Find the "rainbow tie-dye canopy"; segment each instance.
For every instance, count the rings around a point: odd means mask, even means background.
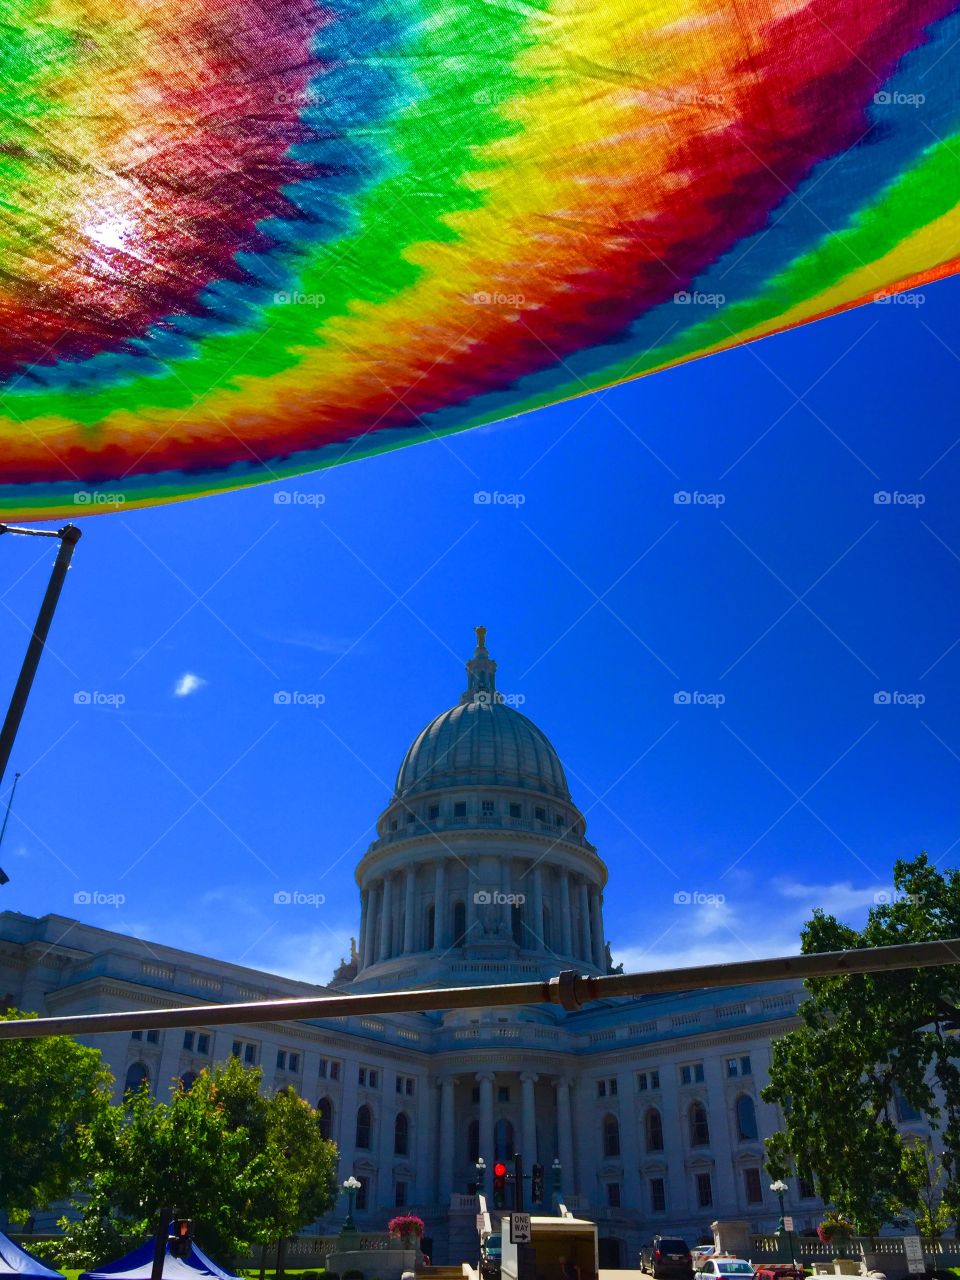
[[[166,501],[284,477],[510,416],[740,343],[955,271],[960,248],[960,0],[192,0],[0,0],[4,34],[0,59],[0,513],[39,518]]]

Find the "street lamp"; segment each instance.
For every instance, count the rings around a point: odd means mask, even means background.
[[[777,1228],[777,1235],[787,1234],[791,1265],[795,1263],[792,1236],[792,1231],[785,1233],[785,1219],[784,1196],[788,1190],[788,1186],[782,1179],[778,1179],[770,1185],[770,1190],[774,1192],[778,1197],[780,1212],[780,1218]]]
[[[479,1156],[475,1165],[477,1181],[477,1187],[478,1195],[485,1195],[485,1183],[486,1165],[482,1156]]]
[[[356,1230],[353,1215],[354,1204],[356,1195],[362,1184],[355,1176],[351,1175],[343,1182],[342,1186],[348,1197],[348,1210],[346,1218],[341,1229],[341,1233],[352,1232]]]
[[[551,1167],[553,1178],[553,1194],[554,1200],[557,1205],[562,1201],[562,1167],[558,1155],[554,1160]]]

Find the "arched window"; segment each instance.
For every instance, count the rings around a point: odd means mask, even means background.
[[[432,904],[427,907],[425,922],[425,927],[424,950],[431,950],[435,944],[435,906]]]
[[[603,1121],[603,1149],[605,1157],[616,1157],[620,1155],[620,1134],[618,1118],[612,1114],[608,1114]]]
[[[407,1115],[402,1112],[396,1116],[394,1138],[394,1154],[398,1156],[407,1156],[409,1144],[409,1121]]]
[[[754,1102],[751,1096],[741,1094],[736,1101],[736,1118],[739,1141],[758,1141],[758,1130]]]
[[[657,1152],[664,1150],[664,1145],[662,1119],[659,1111],[655,1108],[648,1108],[645,1117],[645,1135],[647,1152]]]
[[[475,1165],[480,1156],[479,1145],[479,1120],[472,1120],[468,1126],[468,1164]]]
[[[701,1102],[693,1102],[689,1112],[690,1136],[690,1143],[693,1147],[709,1145],[709,1127],[706,1109]]]
[[[454,904],[453,911],[453,927],[454,945],[460,946],[464,943],[466,931],[466,907],[464,901],[458,901]]]
[[[511,909],[511,916],[512,934],[514,942],[520,947],[525,946],[525,933],[526,933],[523,909],[522,905],[514,905]]]
[[[515,1153],[514,1132],[511,1122],[505,1118],[501,1118],[496,1123],[494,1130],[495,1161],[510,1161]]]
[[[186,1072],[180,1079],[180,1086],[183,1092],[189,1092],[192,1088],[197,1078],[196,1073],[190,1072]]]
[[[149,1085],[150,1077],[147,1067],[142,1062],[135,1062],[130,1065],[126,1074],[124,1089],[124,1095],[138,1092],[144,1084]]]
[[[320,1099],[317,1105],[317,1122],[321,1138],[328,1141],[332,1138],[333,1126],[333,1110],[331,1101],[327,1096]]]
[[[367,1150],[371,1149],[372,1125],[372,1114],[368,1105],[364,1104],[358,1110],[356,1124],[356,1138],[355,1145],[357,1149]]]

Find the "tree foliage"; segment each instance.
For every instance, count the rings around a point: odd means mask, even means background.
[[[109,1110],[113,1081],[97,1050],[80,1045],[68,1037],[57,1037],[0,1041],[0,1208],[16,1220],[52,1201],[66,1199],[85,1177],[88,1132]],[[3,1020],[34,1016],[13,1011],[0,1015]]]
[[[200,1073],[188,1092],[181,1087],[166,1104],[155,1101],[146,1087],[128,1098],[126,1107],[111,1109],[90,1133],[92,1174],[89,1202],[82,1206],[79,1222],[63,1223],[66,1235],[55,1257],[61,1266],[92,1266],[120,1253],[154,1230],[159,1206],[175,1207],[179,1215],[193,1218],[196,1241],[218,1261],[229,1266],[241,1258],[253,1242],[265,1242],[298,1231],[332,1207],[336,1191],[337,1149],[321,1137],[315,1111],[291,1089],[267,1098],[260,1092],[261,1072],[232,1059],[224,1066]]]
[[[953,966],[807,980],[808,998],[799,1008],[803,1025],[774,1044],[770,1083],[761,1096],[783,1108],[786,1128],[768,1140],[768,1167],[775,1176],[785,1176],[792,1166],[814,1177],[819,1195],[853,1220],[860,1231],[870,1235],[899,1213],[921,1214],[920,1176],[911,1140],[902,1138],[897,1126],[900,1099],[930,1124],[945,1174],[944,1208],[955,1222],[960,1214],[960,1068],[960,967]],[[925,855],[895,864],[893,900],[874,905],[861,932],[817,908],[802,932],[802,951],[812,953],[960,937],[960,871],[938,872]]]

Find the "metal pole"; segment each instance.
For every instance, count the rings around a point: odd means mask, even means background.
[[[168,1242],[169,1226],[173,1212],[172,1208],[164,1207],[159,1210],[158,1224],[154,1242],[154,1253],[151,1274],[151,1280],[162,1280],[163,1270]]]
[[[23,529],[0,524],[0,533],[12,532],[30,535],[59,537],[60,546],[21,669],[0,734],[0,784],[4,775],[54,613],[74,549],[81,536],[81,529],[69,524],[57,531]]]
[[[1,848],[11,812],[13,800],[18,782],[21,776],[18,771],[14,776],[14,780],[8,800],[2,826],[0,826],[0,848]],[[0,886],[9,882],[9,878],[0,866]]]
[[[307,1020],[399,1012],[498,1007],[542,1003],[558,1004],[573,1012],[589,1002],[607,998],[763,983],[780,979],[805,979],[941,966],[960,966],[960,939],[936,941],[773,958],[606,977],[580,976],[570,969],[547,981],[487,986],[429,989],[175,1007],[161,1010],[106,1013],[0,1021],[0,1040],[152,1029]]]

